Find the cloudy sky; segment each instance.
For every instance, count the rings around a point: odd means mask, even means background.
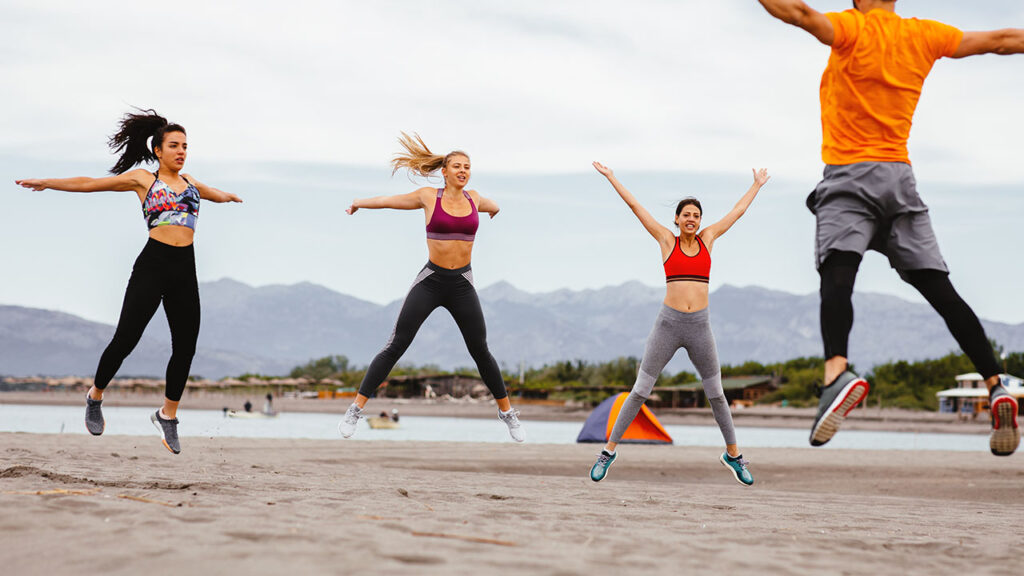
[[[712,286],[754,284],[805,294],[818,288],[812,257],[813,220],[802,201],[821,174],[817,86],[829,51],[805,33],[771,19],[755,1],[404,1],[180,2],[168,3],[0,0],[0,170],[6,221],[0,228],[0,303],[65,310],[95,320],[114,323],[132,263],[146,236],[136,197],[123,194],[34,193],[13,186],[14,178],[101,175],[114,161],[104,145],[118,118],[133,105],[153,108],[189,129],[190,157],[185,171],[246,198],[244,206],[204,204],[197,240],[200,281],[229,277],[255,285],[310,281],[381,304],[402,297],[426,256],[420,214],[390,212],[342,213],[352,197],[402,193],[419,185],[387,168],[400,130],[419,132],[437,152],[463,148],[473,155],[473,186],[500,203],[502,214],[482,225],[473,264],[480,287],[504,280],[529,291],[594,288],[636,279],[654,286],[662,282],[657,249],[589,162],[607,163],[666,224],[678,196],[695,193],[704,199],[708,220],[723,215],[749,184],[750,167],[768,167],[774,178],[739,225],[716,247]],[[1019,169],[1024,129],[1024,56],[939,61],[925,87],[910,145],[920,189],[929,205],[954,282],[982,317],[1023,323],[1020,217],[1024,214],[1024,177]],[[938,19],[968,30],[1024,25],[1024,3],[1012,0],[973,3],[899,0],[903,15]],[[857,289],[915,297],[877,254],[866,261]],[[822,11],[847,9],[847,0],[812,2]]]

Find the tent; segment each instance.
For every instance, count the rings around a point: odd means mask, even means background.
[[[607,441],[614,425],[615,420],[628,394],[623,392],[608,398],[595,408],[584,424],[582,429],[577,438],[577,443],[596,442],[603,443]],[[672,439],[658,421],[652,412],[645,404],[622,436],[621,443],[666,444],[672,444]]]

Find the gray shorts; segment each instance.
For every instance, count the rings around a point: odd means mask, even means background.
[[[932,227],[927,208],[916,191],[916,182],[910,165],[902,162],[863,162],[847,165],[826,165],[822,180],[807,198],[807,206],[816,217],[816,264],[819,269],[831,252],[846,251],[861,254],[870,249],[884,254],[889,260],[891,266],[899,271],[927,269],[948,272]]]

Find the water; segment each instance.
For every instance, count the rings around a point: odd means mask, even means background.
[[[212,437],[340,439],[337,428],[341,415],[325,413],[283,413],[272,419],[226,419],[221,411],[183,409],[178,412],[180,437]],[[402,416],[400,429],[393,430],[373,430],[364,422],[359,425],[355,438],[360,440],[509,442],[508,429],[496,419]],[[824,449],[988,451],[987,437],[982,435],[909,433],[847,430],[837,435]],[[57,406],[0,404],[0,432],[60,433],[85,434],[84,408],[80,406]],[[741,427],[736,430],[742,447],[808,447],[808,431],[804,429]],[[157,435],[149,419],[154,408],[130,407],[104,407],[107,435]],[[557,422],[524,420],[528,443],[572,444],[582,427],[583,422]],[[721,434],[716,426],[672,426],[664,426],[677,445],[715,447],[722,446]]]

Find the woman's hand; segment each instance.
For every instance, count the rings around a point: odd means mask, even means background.
[[[350,215],[354,215],[358,209],[356,205],[357,200],[353,200],[349,208],[347,210],[346,208],[346,213]]]
[[[44,179],[25,179],[23,180],[16,180],[15,183],[20,186],[37,191],[42,191],[48,188]]]
[[[770,178],[768,174],[766,169],[762,168],[763,169],[752,169],[753,175],[754,183],[759,187],[763,186]]]
[[[606,177],[610,179],[613,175],[613,170],[594,160],[593,165],[597,171]]]
[[[232,193],[226,193],[228,198],[224,201],[226,202],[230,202],[243,203],[243,200],[238,196]]]

